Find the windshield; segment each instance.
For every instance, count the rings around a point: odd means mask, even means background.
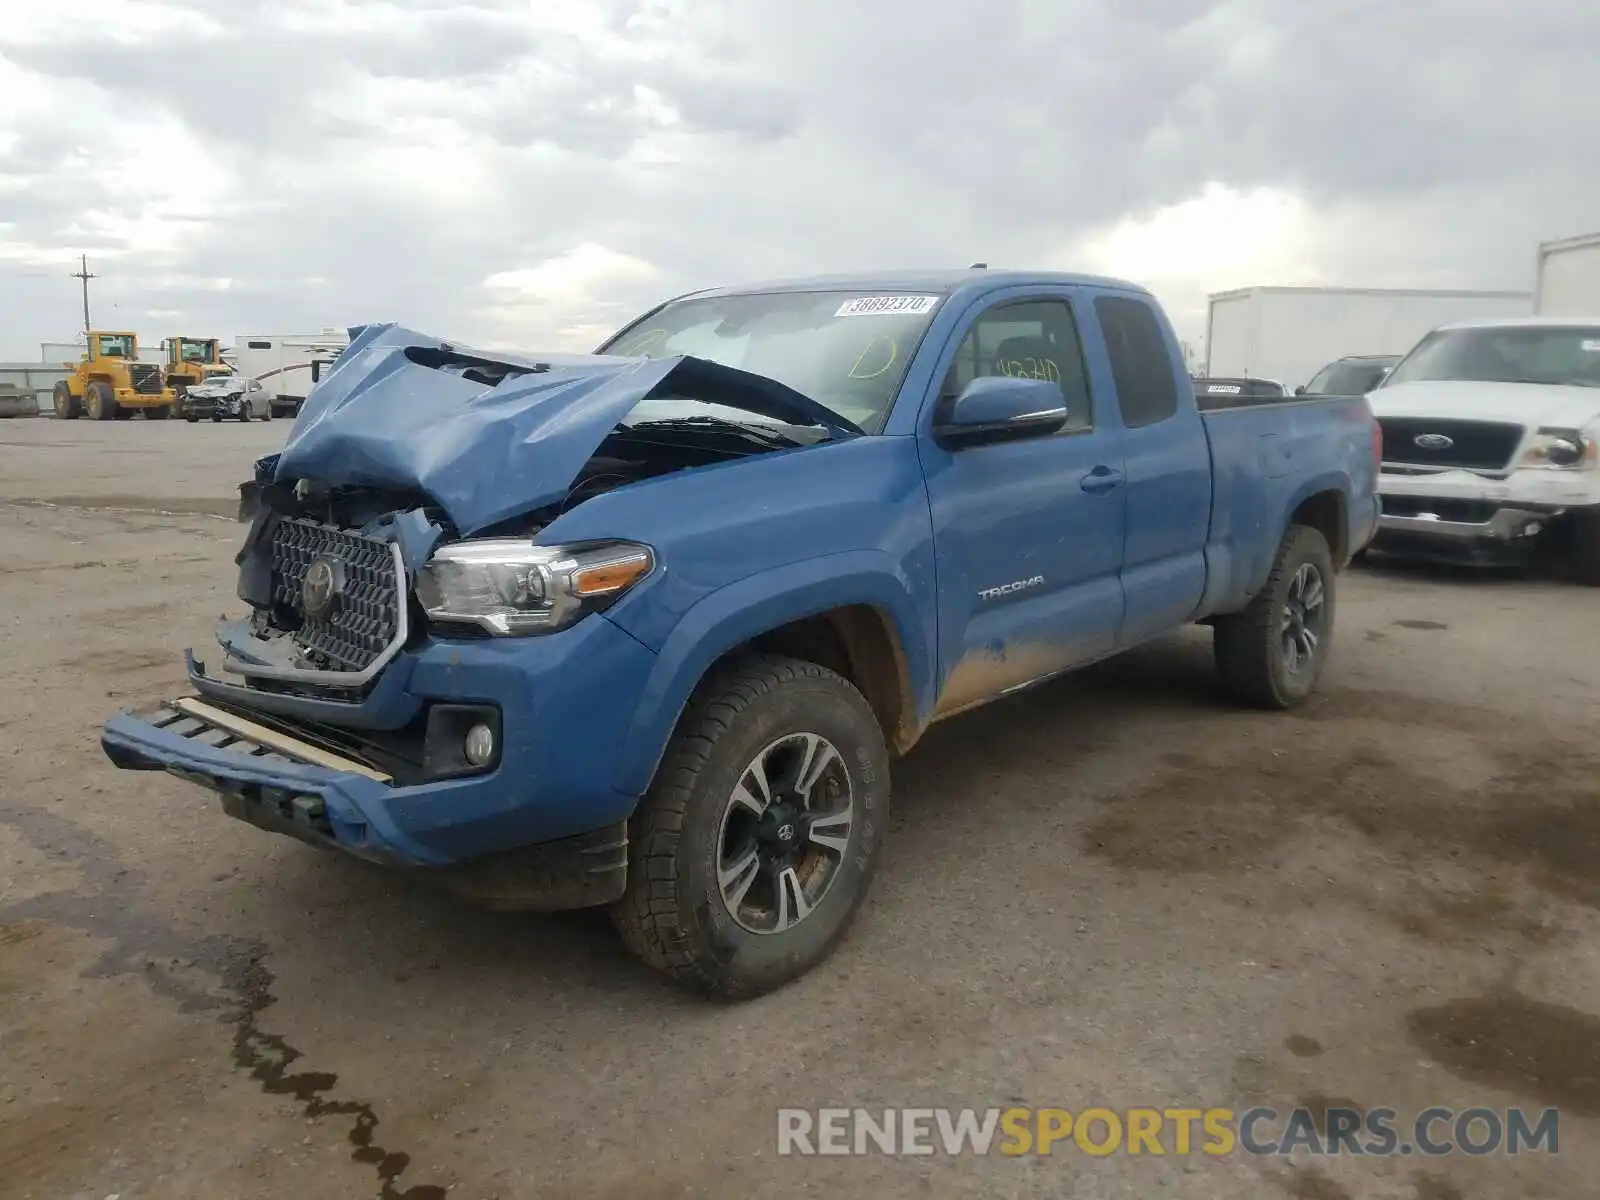
[[[100,356],[105,357],[117,357],[127,359],[134,359],[133,335],[124,335],[104,334],[99,336]]]
[[[598,353],[655,358],[686,354],[771,378],[810,398],[872,434],[882,428],[900,383],[942,297],[916,294],[867,294],[854,291],[748,294],[673,302],[600,348]]]
[[[197,362],[207,362],[211,360],[210,345],[208,341],[190,340],[186,339],[180,342],[180,355],[184,361]]]
[[[1505,382],[1600,387],[1600,326],[1499,326],[1435,331],[1426,336],[1390,374],[1384,386],[1421,381]]]
[[[1393,363],[1386,361],[1363,361],[1359,362],[1336,362],[1328,365],[1313,378],[1306,388],[1306,394],[1345,396],[1363,395],[1377,387]]]

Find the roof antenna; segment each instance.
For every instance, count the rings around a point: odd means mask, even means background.
[[[988,265],[986,262],[975,262],[968,268],[973,270],[982,269],[987,269]]]

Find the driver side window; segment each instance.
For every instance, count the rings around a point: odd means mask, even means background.
[[[1079,433],[1093,428],[1092,404],[1078,330],[1070,304],[1062,299],[1016,301],[992,307],[977,319],[961,343],[940,391],[941,398],[954,398],[976,377],[998,375],[1049,380],[1060,389],[1069,417],[1061,433]]]

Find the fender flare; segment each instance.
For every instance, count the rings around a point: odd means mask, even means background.
[[[900,563],[884,551],[848,551],[792,564],[747,577],[707,594],[685,613],[665,640],[639,699],[615,776],[615,787],[627,794],[642,795],[648,788],[682,712],[700,681],[719,658],[759,635],[798,620],[849,605],[869,605],[884,615],[899,640],[918,726],[931,714],[936,683],[930,660],[934,614],[931,596],[919,605],[912,583]]]
[[[1348,543],[1350,520],[1350,502],[1355,489],[1354,482],[1348,473],[1342,470],[1329,470],[1308,480],[1295,490],[1278,518],[1279,541],[1287,534],[1291,517],[1309,498],[1322,493],[1333,492],[1338,494],[1339,534]],[[1275,555],[1278,541],[1275,541],[1270,552]]]

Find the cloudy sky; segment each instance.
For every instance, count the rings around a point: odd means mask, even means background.
[[[1600,17],[1575,0],[984,0],[273,0],[53,0],[34,11],[10,4],[0,25],[0,359],[31,357],[81,325],[76,256],[89,253],[95,323],[160,335],[297,332],[390,318],[484,345],[584,350],[652,300],[692,287],[816,271],[911,266],[1038,266],[1111,272],[1152,286],[1187,337],[1200,338],[1205,292],[1254,283],[1530,287],[1535,243],[1600,228],[1600,73],[1592,68]]]

